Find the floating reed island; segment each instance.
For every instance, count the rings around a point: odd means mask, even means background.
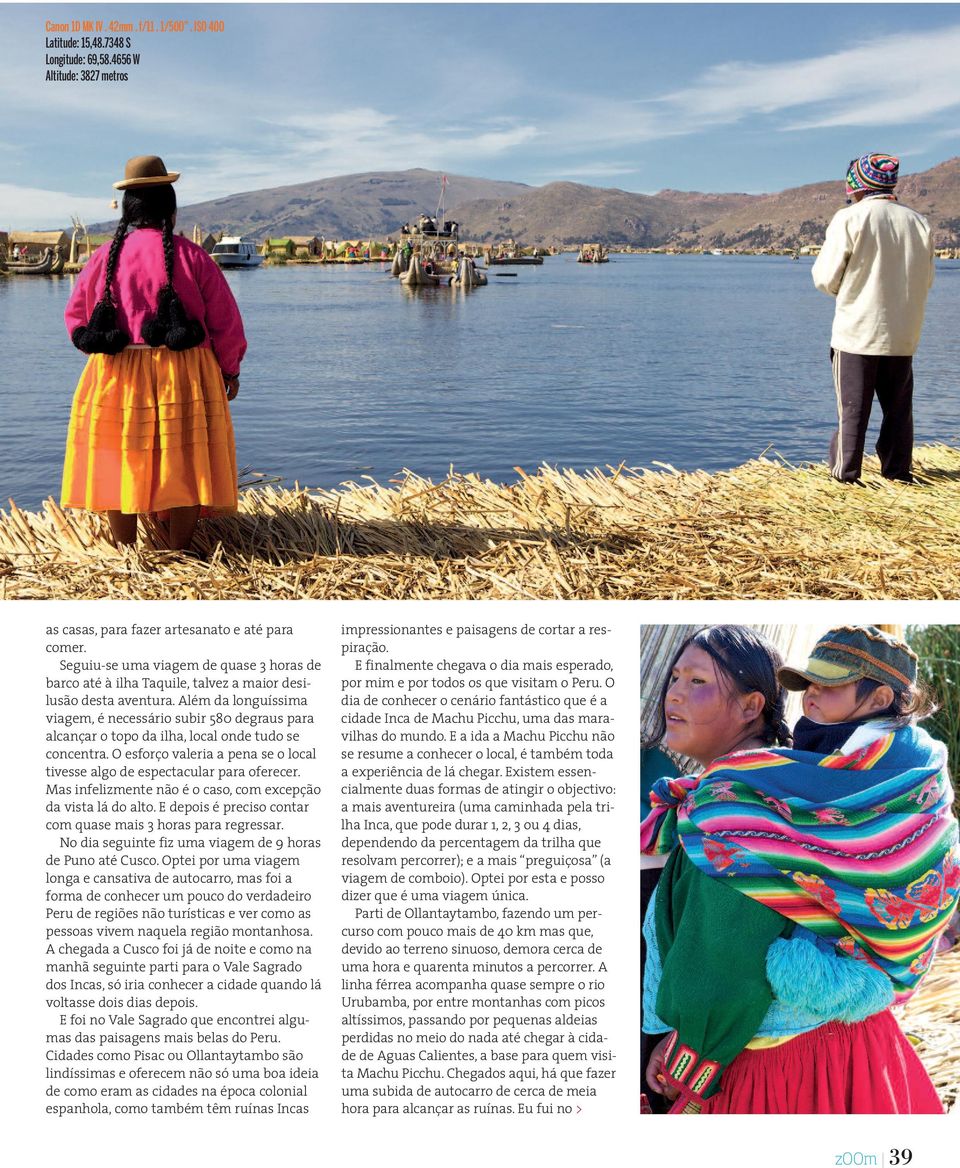
[[[203,521],[196,542],[200,560],[160,549],[158,533],[148,530],[135,550],[113,548],[104,519],[84,512],[64,512],[49,499],[40,513],[0,509],[0,598],[385,599],[958,598],[960,588],[960,449],[936,444],[917,449],[918,486],[886,482],[868,458],[862,488],[835,483],[824,466],[793,466],[776,456],[762,456],[728,472],[714,473],[607,468],[581,474],[544,467],[505,485],[453,472],[437,483],[407,472],[385,486],[370,480],[333,491],[261,485],[242,490],[239,514]]]

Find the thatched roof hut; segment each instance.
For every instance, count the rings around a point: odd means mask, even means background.
[[[59,251],[65,256],[70,249],[70,236],[62,231],[42,231],[38,232],[14,231],[9,233],[8,245],[11,250],[18,245],[22,253],[25,248],[29,256],[40,255],[48,248]]]
[[[272,256],[292,258],[295,253],[295,245],[293,239],[289,237],[285,237],[275,239],[271,238],[266,240],[263,246],[263,253],[268,256]]]
[[[294,236],[289,238],[294,248],[294,254],[298,256],[316,257],[322,254],[322,242],[320,238],[316,236]]]

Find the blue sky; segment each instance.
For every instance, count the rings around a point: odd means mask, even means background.
[[[111,184],[130,155],[156,152],[184,175],[177,187],[181,204],[252,190],[367,170],[421,167],[538,185],[562,179],[650,194],[662,189],[763,192],[841,176],[848,158],[871,149],[900,154],[903,172],[921,170],[960,153],[960,5],[952,4],[208,4],[0,4],[0,229],[67,224],[72,213],[92,221],[110,217]],[[46,19],[223,19],[225,33],[135,34],[133,49],[142,55],[127,84],[46,83]]]

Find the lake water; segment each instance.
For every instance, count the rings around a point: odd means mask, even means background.
[[[436,479],[451,468],[507,482],[545,462],[573,469],[666,462],[683,469],[727,469],[772,447],[791,460],[822,460],[834,421],[834,395],[827,355],[833,304],[811,286],[810,261],[776,257],[616,256],[606,265],[581,265],[567,255],[547,259],[542,267],[521,267],[468,294],[449,289],[406,290],[381,265],[265,268],[227,273],[243,314],[250,346],[233,411],[239,465],[307,486],[328,487],[369,476],[386,483],[404,467]],[[61,320],[72,277],[0,277],[0,498],[34,510],[45,496],[58,493],[71,396],[85,358],[71,346]],[[939,263],[915,370],[917,441],[953,441],[960,432],[960,262]]]

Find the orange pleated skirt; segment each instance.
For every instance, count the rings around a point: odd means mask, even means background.
[[[197,504],[220,512],[237,509],[237,472],[233,430],[221,371],[211,350],[197,347],[186,351],[132,347],[117,355],[91,354],[79,381],[73,403],[66,446],[61,500],[63,507],[142,514]]]

